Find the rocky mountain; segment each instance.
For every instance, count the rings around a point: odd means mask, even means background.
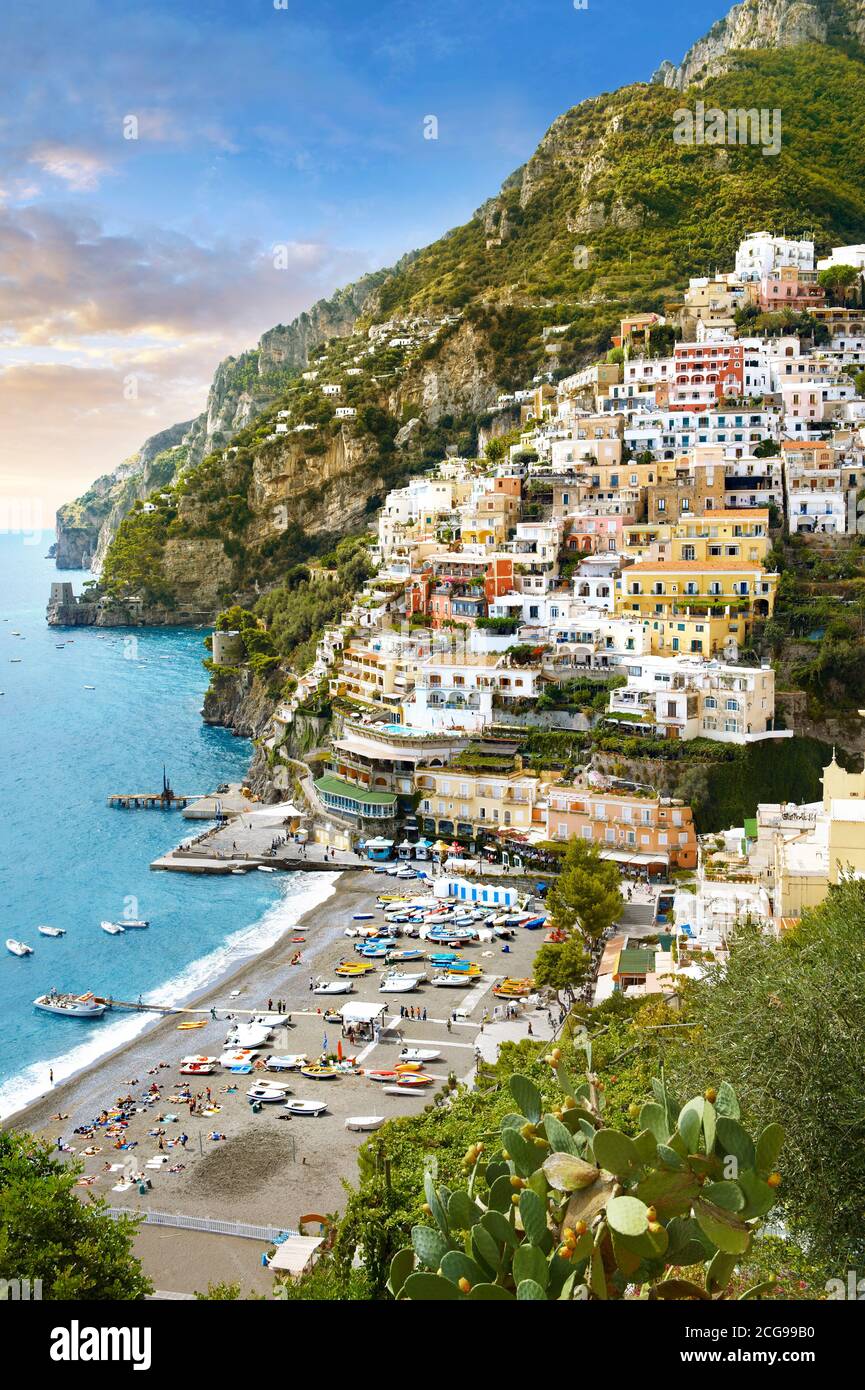
[[[222,360],[215,373],[204,411],[194,420],[175,425],[149,438],[138,452],[123,462],[113,473],[99,478],[85,494],[60,508],[56,518],[56,561],[58,568],[90,568],[100,573],[110,544],[121,522],[136,501],[146,499],[157,486],[168,484],[255,419],[271,404],[288,382],[307,366],[310,351],[332,338],[350,333],[365,305],[390,272],[384,270],[366,276],[318,302],[287,325],[280,324],[265,333],[254,350]]]
[[[155,487],[172,482],[180,461],[175,451],[181,451],[181,441],[193,422],[182,422],[150,437],[137,453],[130,456],[112,473],[99,478],[84,495],[60,508],[56,518],[56,564],[59,569],[99,569],[110,539],[136,500],[146,498]]]
[[[174,492],[155,520],[139,510],[128,516],[104,560],[108,594],[143,596],[148,612],[202,613],[233,595],[250,597],[281,581],[283,571],[359,525],[379,504],[383,489],[442,456],[447,443],[466,448],[503,419],[490,413],[499,391],[523,386],[539,373],[558,378],[605,352],[624,313],[662,308],[679,296],[688,276],[731,265],[739,239],[759,227],[813,236],[821,254],[833,244],[861,241],[865,230],[865,152],[857,135],[865,119],[865,63],[856,42],[865,0],[746,0],[690,52],[682,69],[701,77],[693,96],[722,109],[760,107],[783,110],[781,150],[769,158],[758,145],[690,146],[673,139],[682,92],[673,79],[637,84],[584,101],[554,122],[534,153],[470,221],[393,267],[363,281],[263,337],[256,350],[220,365],[204,414],[182,433],[184,454]],[[341,416],[319,383],[339,384]],[[298,369],[312,365],[320,383],[299,381]],[[719,70],[709,74],[709,48],[710,44]]]
[[[865,3],[861,0],[743,0],[691,47],[679,65],[666,61],[654,75],[652,80],[679,91],[728,70],[731,54],[741,50],[780,49],[811,43],[834,44],[865,43]]]

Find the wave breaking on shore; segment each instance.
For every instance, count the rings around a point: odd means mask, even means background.
[[[311,910],[322,904],[334,893],[339,873],[296,874],[286,879],[283,895],[255,922],[230,933],[220,946],[188,964],[179,973],[141,996],[143,1003],[178,1006],[188,1002],[235,971],[241,964],[269,950]],[[0,1121],[50,1093],[48,1074],[53,1071],[55,1086],[97,1063],[141,1034],[162,1016],[158,1015],[131,1013],[93,1024],[58,1020],[59,1030],[86,1030],[86,1035],[66,1051],[29,1065],[25,1070],[0,1084]]]

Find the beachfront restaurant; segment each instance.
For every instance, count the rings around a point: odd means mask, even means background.
[[[394,818],[397,812],[397,796],[391,793],[370,791],[363,787],[354,784],[335,774],[329,773],[314,782],[315,790],[325,806],[336,814],[362,820],[388,820]]]
[[[394,844],[393,840],[380,837],[375,837],[365,841],[361,847],[369,860],[374,861],[385,861],[390,860],[393,854]]]

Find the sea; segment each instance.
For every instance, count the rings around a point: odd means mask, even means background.
[[[161,790],[164,769],[175,792],[210,793],[221,783],[240,780],[249,766],[251,743],[202,722],[200,712],[208,678],[202,664],[206,631],[186,629],[48,628],[45,615],[51,581],[70,580],[79,593],[88,573],[59,571],[47,554],[52,536],[0,534],[0,1019],[0,1118],[45,1093],[50,1069],[57,1083],[141,1032],[149,1023],[143,1014],[109,1014],[96,1023],[59,1019],[33,1009],[33,999],[51,988],[166,1004],[182,1003],[276,940],[332,890],[331,876],[295,874],[208,877],[150,871],[150,861],[204,827],[174,812],[112,809],[106,803],[110,793]],[[112,936],[100,930],[101,920],[148,919],[149,928]],[[18,959],[4,948],[7,937],[32,945],[33,955]],[[63,927],[63,938],[41,937],[39,923]]]

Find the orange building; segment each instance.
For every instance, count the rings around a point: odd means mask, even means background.
[[[669,869],[691,869],[697,866],[697,841],[691,808],[680,801],[631,791],[601,790],[558,784],[550,788],[547,815],[548,839],[561,842],[576,837],[595,844],[603,857],[636,868],[659,872]]]

